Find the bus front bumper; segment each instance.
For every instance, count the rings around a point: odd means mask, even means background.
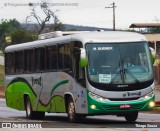
[[[155,97],[154,93],[150,98],[146,99],[142,99],[126,101],[102,101],[94,99],[93,97],[88,94],[88,114],[92,115],[101,114],[113,114],[132,112],[140,111],[151,110],[155,105],[155,101],[154,103]]]

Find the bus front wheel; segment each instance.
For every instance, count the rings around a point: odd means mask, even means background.
[[[132,122],[136,121],[136,120],[138,117],[138,112],[133,112],[131,113],[127,114],[126,113],[125,118],[127,122]]]
[[[73,122],[77,122],[78,117],[76,113],[75,112],[75,106],[72,98],[70,98],[68,102],[68,110],[67,114],[68,112],[68,117],[69,121],[75,123]]]
[[[29,97],[28,95],[25,101],[26,117],[26,118],[31,119],[43,119],[44,115],[45,117],[45,112],[33,111],[32,109],[31,102]]]

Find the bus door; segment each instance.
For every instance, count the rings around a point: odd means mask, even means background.
[[[86,87],[85,74],[85,70],[84,68],[80,66],[80,51],[81,45],[80,47],[80,42],[75,42],[75,46],[77,47],[74,47],[73,58],[72,56],[73,60],[73,72],[76,84],[77,92],[77,100],[75,104],[77,105],[75,105],[76,107],[76,113],[81,113],[81,114],[85,113],[83,114],[87,113],[87,108],[88,110],[87,103],[87,92]]]

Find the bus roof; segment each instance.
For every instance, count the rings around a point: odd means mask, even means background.
[[[46,46],[47,45],[61,44],[65,42],[76,41],[81,41],[83,44],[88,43],[111,43],[128,42],[134,42],[143,41],[147,41],[145,37],[142,35],[138,33],[131,32],[115,31],[104,31],[100,32],[96,31],[92,31],[94,32],[89,32],[77,34],[70,35],[53,38],[41,40],[19,44],[6,47],[5,52],[10,52],[20,50],[33,48]]]

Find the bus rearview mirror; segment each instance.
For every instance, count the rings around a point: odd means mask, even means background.
[[[155,50],[153,48],[149,47],[151,52],[152,62],[154,64],[156,56]]]
[[[80,63],[81,67],[86,67],[88,63],[87,57],[86,54],[86,50],[84,48],[80,48]]]

